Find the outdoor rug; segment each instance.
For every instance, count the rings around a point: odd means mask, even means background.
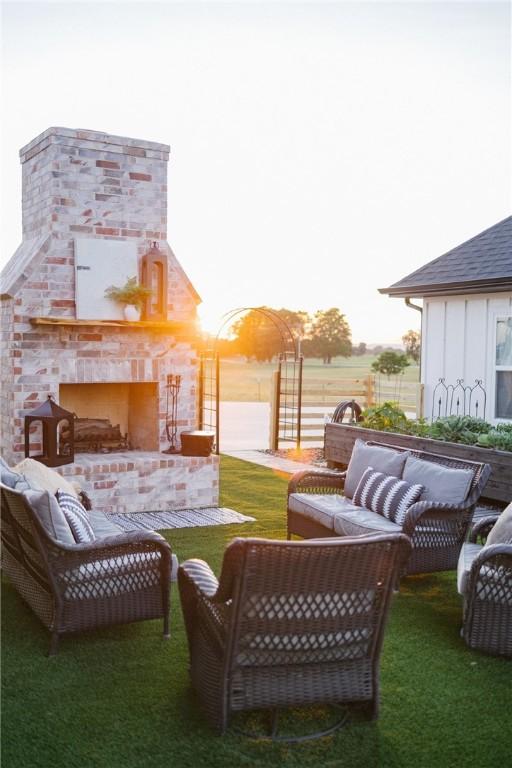
[[[132,513],[108,514],[108,518],[126,531],[141,530],[158,530],[212,526],[217,525],[238,524],[246,522],[253,522],[255,518],[241,514],[229,508],[221,507],[204,507],[200,508],[189,508],[176,510]]]

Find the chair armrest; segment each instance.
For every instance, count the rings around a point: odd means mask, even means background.
[[[472,543],[477,543],[477,538],[480,537],[486,538],[492,528],[500,516],[496,514],[492,514],[482,518],[472,525],[469,536],[469,541]]]
[[[182,608],[191,657],[193,653],[194,644],[193,639],[199,627],[207,631],[214,640],[219,650],[223,651],[231,602],[226,602],[218,594],[218,581],[210,567],[206,562],[196,559],[191,559],[181,564],[178,570],[178,583]]]
[[[303,470],[294,474],[289,482],[288,489],[288,495],[297,492],[320,492],[318,493],[326,492],[343,491],[346,475],[346,471],[340,472],[329,470]]]
[[[46,548],[51,569],[56,575],[87,563],[130,554],[144,553],[149,551],[160,552],[160,568],[163,574],[170,580],[171,561],[171,548],[168,542],[156,532],[148,531],[134,531],[121,533],[96,539],[91,542],[78,543],[74,545],[54,544]]]
[[[510,566],[512,570],[512,544],[495,544],[483,547],[475,558],[471,566],[471,573],[476,573],[485,565],[490,563],[488,562],[502,556],[510,557]]]
[[[449,519],[455,516],[458,517],[464,513],[470,511],[472,505],[465,502],[460,504],[446,503],[427,500],[414,503],[407,511],[403,525],[403,532],[408,535],[411,535],[418,523],[423,518],[432,518]]]
[[[181,577],[185,576],[191,581],[198,592],[210,599],[214,597],[218,589],[218,580],[210,567],[205,561],[197,559],[190,559],[181,564],[179,568],[179,575],[181,572]]]
[[[480,578],[485,579],[485,575],[481,572],[486,566],[496,568],[505,566],[505,569],[500,576],[500,581],[496,584],[499,593],[503,590],[501,597],[504,598],[508,592],[508,598],[512,606],[512,591],[511,587],[512,567],[512,544],[495,544],[488,546],[484,546],[472,562],[469,577],[468,594],[477,596],[477,585]],[[492,581],[487,580],[487,586],[492,587]],[[482,595],[479,599],[485,599]]]

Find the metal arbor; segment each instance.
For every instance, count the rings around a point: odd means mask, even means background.
[[[299,352],[297,343],[289,324],[274,310],[258,307],[245,307],[232,310],[223,316],[221,325],[217,333],[212,349],[203,352],[200,357],[199,384],[199,429],[212,431],[215,435],[215,453],[220,453],[220,364],[218,352],[218,342],[221,333],[237,316],[251,311],[259,313],[273,323],[280,335],[281,349],[278,356],[277,367],[273,374],[272,405],[273,422],[271,426],[271,448],[277,449],[280,441],[293,442],[300,448],[302,385],[302,356]]]

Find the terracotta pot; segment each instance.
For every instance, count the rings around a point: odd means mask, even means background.
[[[137,307],[133,305],[125,305],[123,310],[124,316],[127,321],[139,321],[141,317],[141,310]]]

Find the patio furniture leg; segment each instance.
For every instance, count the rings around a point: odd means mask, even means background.
[[[168,640],[170,639],[169,616],[169,612],[166,612],[164,616],[163,623],[163,639]]]
[[[51,638],[50,645],[48,655],[49,657],[57,655],[58,651],[59,641],[59,632],[55,631],[51,633]]]

